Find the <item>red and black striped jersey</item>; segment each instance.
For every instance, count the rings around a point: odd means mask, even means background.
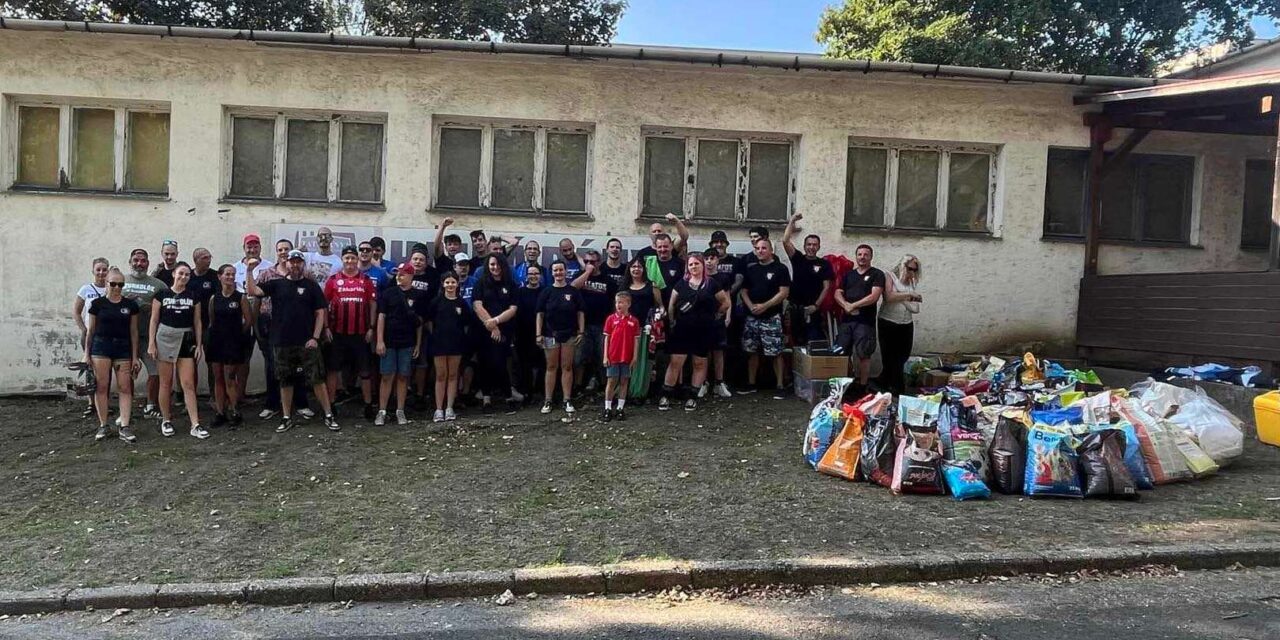
[[[370,327],[369,322],[370,310],[376,306],[377,289],[375,283],[367,276],[362,273],[351,276],[339,271],[326,281],[324,292],[329,306],[329,327],[332,333],[340,335],[363,335]]]

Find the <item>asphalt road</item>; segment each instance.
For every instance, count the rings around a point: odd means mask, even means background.
[[[541,597],[501,607],[488,600],[266,608],[257,606],[133,612],[111,617],[112,612],[100,611],[0,620],[0,638],[80,639],[93,638],[360,638],[519,639],[523,640],[607,638],[716,640],[723,639],[839,638],[1000,640],[1067,637],[1076,640],[1207,639],[1280,639],[1280,569],[1107,576],[1070,583],[1066,577],[1014,578],[1004,581],[847,588],[818,588],[806,594],[763,592],[732,598],[714,592],[689,598],[651,597],[585,598]]]

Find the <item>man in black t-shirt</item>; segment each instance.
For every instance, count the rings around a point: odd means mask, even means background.
[[[446,230],[455,223],[452,217],[446,217],[439,223],[432,247],[435,267],[439,273],[443,273],[454,270],[455,266],[453,257],[462,252],[463,248],[461,237],[456,234],[446,234]]]
[[[662,276],[661,296],[664,306],[669,303],[671,294],[676,283],[684,278],[684,259],[676,255],[673,242],[669,235],[662,233],[655,239],[654,244],[656,262]],[[655,286],[659,285],[655,282]]]
[[[782,238],[783,245],[791,264],[793,285],[790,294],[791,329],[793,344],[804,347],[809,341],[823,338],[822,325],[817,305],[826,295],[833,283],[834,276],[830,264],[818,255],[821,248],[821,238],[814,233],[804,237],[803,252],[797,250],[792,240],[798,222],[803,219],[802,214],[796,213],[789,220]]]
[[[868,380],[871,358],[876,349],[876,327],[877,307],[885,287],[885,274],[871,265],[873,254],[871,246],[863,244],[855,249],[855,269],[845,274],[841,287],[835,291],[835,300],[845,311],[846,317],[840,328],[836,347],[839,352],[847,353],[857,366],[858,381],[864,388]]]
[[[679,216],[673,213],[667,213],[664,219],[671,223],[675,228],[677,238],[672,241],[673,253],[680,255],[684,254],[688,246],[689,233],[686,226]],[[641,258],[658,254],[658,240],[660,236],[665,236],[671,240],[671,236],[661,222],[654,222],[649,227],[648,231],[651,243],[636,253],[634,257]]]
[[[589,380],[586,390],[593,391],[597,376],[590,375],[599,371],[603,353],[603,326],[606,319],[614,311],[614,295],[618,289],[613,279],[600,271],[602,259],[600,253],[594,250],[588,250],[583,260],[583,272],[570,284],[581,291],[585,324],[585,334],[575,354],[575,369],[576,385],[580,386]]]
[[[276,430],[279,434],[292,428],[293,385],[287,383],[292,379],[303,378],[312,388],[325,414],[324,420],[326,427],[333,431],[341,430],[333,414],[327,391],[325,374],[319,343],[325,324],[328,306],[320,286],[313,279],[303,276],[307,258],[301,251],[291,250],[287,257],[288,276],[259,283],[252,276],[259,259],[250,259],[246,264],[245,288],[247,295],[270,298],[272,310],[270,337],[275,356],[276,375],[281,384],[282,421]]]
[[[188,284],[188,288],[197,302],[201,303],[203,325],[205,334],[202,338],[203,344],[209,345],[208,334],[210,325],[211,307],[209,301],[213,294],[220,289],[217,272],[211,268],[212,256],[208,249],[202,247],[195,249],[192,255],[193,269]],[[213,381],[213,363],[205,359],[207,381]],[[199,373],[198,366],[196,372],[196,382],[198,387]],[[215,422],[215,426],[221,426]]]
[[[783,337],[781,316],[782,304],[789,294],[792,282],[787,268],[774,258],[772,242],[762,237],[754,242],[756,261],[746,266],[740,298],[748,313],[742,337],[742,348],[748,354],[748,385],[738,393],[751,393],[755,391],[760,356],[770,359],[775,376],[775,399],[784,399],[782,360],[777,357],[783,349]]]
[[[600,273],[611,278],[614,282],[616,288],[620,290],[628,284],[629,280],[628,265],[623,259],[623,253],[622,242],[617,238],[611,238],[606,242],[605,262],[600,265]]]

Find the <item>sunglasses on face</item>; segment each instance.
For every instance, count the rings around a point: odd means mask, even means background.
[[[109,286],[113,288],[120,288],[124,286],[124,282],[109,282],[108,285]]]

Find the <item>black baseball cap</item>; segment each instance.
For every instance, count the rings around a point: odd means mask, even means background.
[[[722,241],[728,243],[727,233],[722,230],[715,230],[711,235],[710,242],[714,243],[718,241]]]
[[[357,255],[358,253],[357,249],[351,245],[347,245],[340,251],[341,255],[345,255],[349,254],[353,255]]]

